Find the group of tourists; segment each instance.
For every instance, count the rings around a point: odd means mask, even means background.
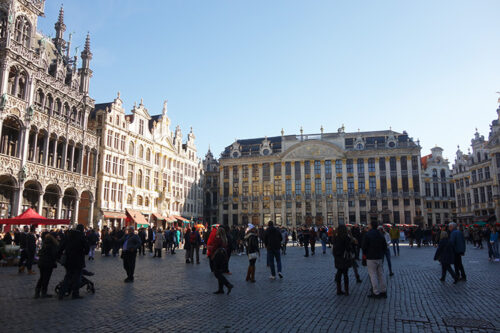
[[[229,262],[232,254],[248,256],[248,265],[245,281],[255,283],[256,261],[261,255],[261,249],[266,248],[266,262],[271,274],[269,279],[284,278],[281,256],[286,254],[287,242],[291,236],[293,246],[297,245],[304,247],[304,258],[315,254],[316,242],[320,242],[323,255],[331,247],[336,270],[335,279],[338,295],[349,295],[349,269],[352,268],[357,282],[360,283],[359,265],[366,266],[371,284],[370,298],[387,298],[387,287],[383,272],[384,261],[388,265],[390,277],[394,275],[391,260],[391,244],[394,257],[399,255],[399,242],[401,237],[406,234],[410,242],[413,236],[419,248],[419,228],[408,228],[400,230],[396,225],[389,227],[372,222],[366,226],[351,226],[341,225],[337,228],[322,226],[304,226],[294,230],[276,226],[270,220],[264,228],[250,224],[246,227],[213,226],[208,229],[192,227],[180,228],[142,227],[136,232],[133,227],[121,228],[105,227],[99,232],[91,228],[86,229],[81,224],[72,229],[57,229],[38,233],[35,227],[24,227],[4,234],[0,242],[0,251],[6,245],[15,244],[21,247],[18,268],[20,275],[26,270],[30,276],[37,273],[32,269],[36,260],[40,273],[35,289],[35,298],[53,297],[48,292],[48,286],[53,270],[58,263],[64,266],[66,273],[64,279],[58,286],[58,297],[61,301],[68,294],[74,299],[82,298],[79,293],[83,276],[93,274],[85,269],[87,260],[94,260],[96,249],[100,247],[103,257],[120,255],[126,275],[125,283],[133,282],[137,254],[145,256],[148,249],[152,258],[161,258],[163,252],[174,255],[177,248],[184,248],[186,264],[200,263],[200,250],[207,255],[210,268],[218,282],[218,288],[215,294],[223,294],[225,286],[228,295],[234,287],[225,276],[230,275]],[[440,228],[431,228],[430,238],[437,248],[434,259],[439,261],[442,267],[441,281],[445,281],[447,272],[452,276],[454,283],[467,280],[462,262],[467,240],[477,248],[481,248],[481,239],[487,239],[490,261],[498,262],[499,232],[497,227],[493,225],[483,229],[458,227],[454,222]]]

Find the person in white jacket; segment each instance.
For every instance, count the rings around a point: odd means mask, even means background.
[[[379,232],[383,235],[388,245],[385,254],[385,258],[387,259],[389,270],[389,276],[391,276],[391,278],[394,274],[392,270],[391,256],[390,251],[391,238],[389,234],[383,227],[384,226],[378,226],[378,228]]]
[[[162,251],[164,242],[165,242],[165,238],[161,229],[160,227],[155,234],[154,237],[155,238],[154,243],[154,256],[152,257],[157,257],[161,258]]]

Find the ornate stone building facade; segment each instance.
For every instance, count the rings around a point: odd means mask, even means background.
[[[428,226],[439,224],[446,224],[456,220],[456,213],[455,192],[453,180],[448,160],[443,158],[443,149],[437,146],[431,149],[431,154],[425,156],[421,158],[423,186],[423,193],[425,204],[425,221]]]
[[[200,218],[203,213],[202,164],[198,158],[194,135],[192,131],[187,135],[187,140],[184,144],[180,126],[175,128],[175,133],[170,130],[170,120],[167,114],[167,102],[163,107],[162,114],[151,116],[141,100],[140,104],[134,106],[130,114],[126,114],[119,93],[117,98],[111,103],[97,104],[91,116],[91,127],[95,129],[101,139],[97,197],[98,219],[106,225],[123,225],[127,216],[138,225],[182,219],[182,215],[188,219]]]
[[[92,72],[89,65],[92,58],[89,36],[81,53],[81,68],[77,69],[78,59],[69,53],[70,45],[64,39],[65,26],[63,8],[55,25],[55,37],[51,40],[37,31],[38,17],[44,15],[44,0],[0,0],[0,58],[1,70],[0,89],[1,93],[0,114],[0,218],[15,216],[30,206],[44,216],[54,218],[66,218],[86,224],[92,220],[94,195],[96,184],[95,171],[99,144],[97,135],[86,127],[88,118],[95,102],[88,94]]]
[[[212,153],[209,149],[203,161],[203,167],[204,175],[203,179],[204,199],[203,203],[204,207],[203,217],[204,221],[210,224],[214,224],[218,223],[218,216],[219,182],[219,163],[214,157]]]
[[[457,217],[459,222],[468,224],[477,221],[485,221],[494,216],[500,217],[500,191],[499,187],[500,173],[500,106],[497,110],[498,118],[492,122],[488,141],[476,131],[474,137],[471,141],[472,152],[465,154],[458,148],[455,161],[453,168],[453,175],[455,182],[457,213]]]
[[[388,223],[422,223],[423,202],[421,198],[421,181],[420,146],[411,139],[406,132],[382,131],[345,133],[343,126],[335,133],[325,133],[310,135],[292,135],[272,137],[236,141],[225,149],[220,158],[219,193],[219,216],[222,224],[262,224],[266,221],[273,220],[282,225],[296,226],[308,223],[335,225],[343,223],[366,223],[374,219]]]

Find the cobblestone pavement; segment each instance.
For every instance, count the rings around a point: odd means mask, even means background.
[[[153,331],[260,332],[500,332],[500,264],[487,262],[487,249],[479,250],[469,247],[463,261],[469,281],[453,285],[450,276],[445,283],[440,283],[440,265],[432,260],[435,248],[409,248],[403,245],[400,257],[392,257],[395,275],[388,279],[388,299],[371,300],[366,297],[370,286],[365,267],[360,269],[363,282],[357,285],[351,272],[351,296],[337,296],[333,280],[334,271],[333,258],[329,252],[323,255],[318,247],[315,256],[304,259],[302,249],[291,247],[283,258],[284,280],[270,281],[265,259],[265,250],[257,263],[256,284],[245,282],[247,260],[245,256],[232,256],[229,268],[234,273],[227,277],[235,286],[231,295],[212,295],[218,285],[210,271],[205,257],[199,265],[184,264],[184,251],[157,259],[147,255],[137,259],[136,279],[133,284],[124,284],[125,275],[120,258],[99,257],[86,268],[97,273],[91,278],[96,284],[96,292],[93,296],[83,291],[84,300],[32,299],[37,276],[18,275],[15,267],[0,268],[0,332],[45,332],[94,331],[149,332]],[[57,267],[50,283],[51,291],[63,276],[63,268]]]

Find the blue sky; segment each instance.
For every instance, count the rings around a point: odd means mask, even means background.
[[[179,124],[186,135],[193,126],[200,158],[204,156],[209,145],[216,156],[236,139],[280,135],[281,128],[288,134],[297,134],[302,125],[305,133],[318,133],[322,124],[326,132],[334,132],[344,123],[348,132],[390,129],[408,132],[411,137],[420,139],[424,156],[436,144],[445,149],[444,155],[453,162],[457,144],[466,152],[476,127],[487,138],[490,123],[496,116],[497,100],[500,89],[500,1],[425,0],[421,1],[284,1],[130,0],[64,0],[66,34],[74,32],[73,45],[82,47],[87,30],[91,35],[91,46],[94,57],[91,63],[94,74],[91,84],[91,95],[98,103],[111,101],[119,90],[127,110],[142,98],[151,115],[161,113],[163,100],[168,99],[169,115],[174,125]],[[45,14],[39,21],[39,29],[52,37],[61,1],[47,0]]]

